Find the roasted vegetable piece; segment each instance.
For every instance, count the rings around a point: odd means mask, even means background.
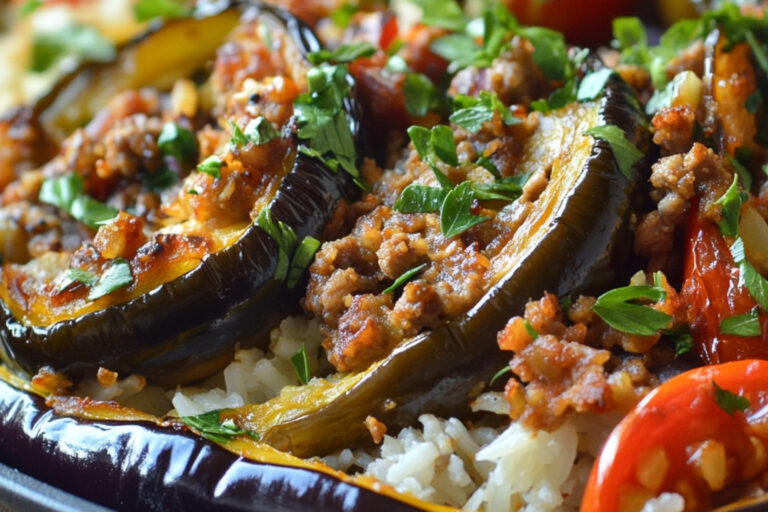
[[[5,360],[33,373],[44,364],[68,372],[101,366],[123,373],[139,373],[158,380],[181,382],[203,377],[227,363],[235,344],[268,338],[268,332],[299,298],[273,279],[278,263],[278,247],[274,240],[261,228],[252,223],[233,244],[205,257],[200,265],[182,276],[128,302],[42,327],[25,324],[15,318],[7,304],[0,304],[0,330]],[[317,160],[298,152],[293,161],[286,162],[287,172],[269,206],[274,222],[281,221],[293,228],[299,240],[307,236],[318,236],[340,199],[349,191],[349,181],[344,173],[334,173]],[[136,43],[142,50],[136,53],[131,45],[125,50],[145,59],[134,62],[148,78],[160,74],[155,65],[165,69],[167,62],[153,58],[170,46],[186,46],[183,27],[198,23],[209,32],[211,20],[204,19],[170,23],[166,29],[160,28]],[[280,21],[304,55],[320,46],[308,29],[285,12],[265,7],[262,12]],[[114,81],[106,81],[103,86],[109,91],[123,83],[120,77],[133,71],[123,68],[122,56],[113,67],[97,68],[104,77],[115,75]],[[64,90],[99,98],[102,88],[73,88],[70,84]],[[347,99],[345,107],[357,131],[355,103]],[[226,11],[213,17],[239,15],[241,4],[231,4]],[[95,108],[96,104],[86,103],[78,111]]]
[[[18,390],[0,381],[0,429],[3,433],[3,441],[0,445],[0,461],[86,499],[117,510],[274,511],[309,510],[335,512],[368,511],[372,510],[415,511],[415,507],[312,469],[312,464],[269,450],[265,451],[264,463],[250,462],[194,435],[182,427],[164,429],[148,423],[91,422],[57,416],[46,407],[40,397]],[[288,466],[293,461],[297,467]]]
[[[739,271],[733,260],[727,243],[716,224],[698,219],[698,215],[693,210],[689,222],[684,284],[682,293],[695,312],[695,317],[691,319],[691,330],[700,355],[705,363],[714,364],[750,358],[768,358],[768,345],[765,340],[768,335],[768,317],[764,314],[758,315],[762,334],[758,336],[740,336],[721,333],[721,324],[725,319],[748,313],[758,304],[741,281]]]
[[[680,493],[685,500],[685,510],[709,510],[720,502],[734,500],[734,495],[718,496],[717,491],[739,485],[744,486],[766,470],[766,406],[768,383],[768,362],[759,360],[745,360],[694,369],[671,379],[653,391],[614,429],[594,466],[582,503],[581,512],[639,510],[647,500],[664,492]],[[747,486],[743,495],[750,494]]]
[[[604,98],[599,102],[576,106],[543,118],[537,135],[532,136],[529,147],[538,149],[523,158],[542,158],[543,147],[555,146],[557,155],[554,159],[549,184],[535,204],[533,213],[523,224],[504,250],[506,261],[498,270],[494,285],[471,311],[447,324],[402,343],[391,355],[364,372],[349,375],[336,384],[319,379],[265,404],[244,408],[241,418],[267,442],[301,456],[313,455],[346,446],[352,439],[365,437],[364,418],[371,414],[392,429],[413,422],[420,413],[433,412],[439,415],[463,415],[473,395],[478,394],[494,372],[506,364],[496,346],[496,333],[502,329],[511,312],[521,311],[529,297],[539,297],[545,290],[562,295],[605,283],[611,277],[611,257],[615,248],[629,245],[615,243],[621,238],[623,222],[629,211],[631,193],[636,184],[637,171],[629,181],[618,169],[612,150],[606,142],[581,135],[595,125],[617,124],[644,153],[648,150],[649,138],[637,105],[625,84],[615,77],[609,81]],[[572,146],[561,147],[570,139]]]

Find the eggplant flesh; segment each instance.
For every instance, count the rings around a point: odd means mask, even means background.
[[[0,303],[0,336],[3,359],[10,365],[32,373],[45,365],[74,376],[101,366],[123,374],[138,373],[163,384],[190,382],[222,368],[231,357],[236,343],[245,345],[268,339],[268,333],[298,302],[298,290],[290,291],[273,279],[278,260],[278,245],[261,227],[251,224],[234,244],[206,256],[195,269],[130,301],[47,326],[27,325],[17,320],[6,303]],[[130,86],[152,85],[168,63],[166,58],[154,58],[171,46],[170,39],[185,44],[187,35],[207,32],[217,25],[227,26],[238,19],[242,10],[252,9],[279,21],[304,55],[320,48],[320,43],[306,26],[282,10],[249,2],[235,2],[205,18],[170,22],[167,27],[156,28],[122,51],[146,58],[148,62],[131,60],[141,72],[139,78],[119,78],[132,72],[119,55],[115,65],[89,66],[67,79],[58,94],[69,98],[74,90],[84,99],[63,110],[58,105],[59,99],[41,102],[42,115],[55,125],[63,126],[82,115],[89,115],[107,99],[102,87],[110,94],[130,81]],[[339,201],[351,193],[351,180],[343,173],[335,173],[317,160],[298,152],[291,170],[283,179],[275,196],[269,204],[273,219],[292,227],[300,240],[307,236],[318,237]],[[345,107],[353,132],[357,134],[358,104],[348,98]],[[118,75],[109,81],[92,77]],[[221,41],[227,30],[217,35]]]
[[[509,317],[522,311],[526,302],[548,291],[563,296],[599,290],[610,284],[622,252],[631,248],[626,221],[630,213],[633,193],[639,182],[640,169],[646,162],[636,165],[630,180],[619,171],[609,143],[594,139],[586,145],[562,150],[570,160],[583,158],[583,165],[566,172],[553,173],[547,189],[533,206],[538,211],[528,230],[514,236],[522,242],[498,281],[468,313],[448,323],[402,343],[387,357],[364,372],[350,375],[328,389],[298,391],[296,397],[287,393],[266,404],[244,407],[239,417],[247,423],[243,426],[259,432],[267,443],[302,457],[327,453],[368,437],[363,420],[370,414],[394,430],[414,423],[421,413],[466,417],[469,413],[468,403],[481,392],[494,373],[506,364],[505,355],[497,348],[496,335],[504,326]],[[638,103],[628,86],[615,75],[607,84],[601,103],[595,106],[595,125],[610,124],[619,126],[641,151],[648,153],[650,136]],[[576,120],[572,129],[586,129],[574,115]],[[298,411],[293,404],[302,404]]]

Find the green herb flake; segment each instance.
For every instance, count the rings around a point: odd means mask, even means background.
[[[614,74],[614,70],[607,68],[600,69],[601,70],[587,74],[582,80],[579,86],[577,94],[577,100],[581,102],[593,100],[599,96],[603,91],[610,77]]]
[[[193,13],[193,9],[189,8],[181,2],[172,0],[139,0],[134,6],[134,15],[137,21],[142,22],[150,20],[155,18],[172,19],[188,17]]]
[[[489,386],[492,386],[496,380],[497,380],[504,375],[511,372],[512,371],[511,367],[507,366],[506,366],[501,369],[495,373],[489,382]]]
[[[682,333],[672,338],[675,346],[675,357],[677,358],[691,351],[694,346],[694,342],[692,336],[688,333]]]
[[[83,61],[106,62],[113,60],[117,54],[114,45],[100,34],[95,28],[85,25],[71,24],[54,31],[49,31],[37,33],[34,38],[32,55],[31,68],[32,72],[42,72],[48,69],[61,58],[65,56],[74,56]]]
[[[735,173],[732,183],[722,197],[716,200],[713,204],[721,206],[721,213],[722,219],[718,224],[723,235],[734,237],[738,235],[738,226],[740,213],[742,205],[747,199],[747,194],[739,190],[738,183],[738,175]]]
[[[522,193],[523,187],[530,177],[531,173],[504,178],[503,180],[492,183],[472,184],[472,188],[474,193],[475,198],[481,201],[489,201],[498,200],[508,202],[512,202],[519,198]]]
[[[201,436],[216,443],[225,444],[240,435],[247,435],[258,442],[259,436],[254,432],[245,430],[235,425],[234,421],[230,419],[222,422],[220,418],[222,410],[215,410],[196,416],[189,416],[181,417],[181,420],[188,426],[198,431]]]
[[[406,110],[409,114],[417,117],[421,117],[425,115],[431,110],[436,109],[440,103],[439,94],[436,88],[429,78],[422,74],[418,73],[407,73],[403,86],[403,91],[405,98],[405,104]]]
[[[740,273],[740,284],[745,286],[755,300],[764,310],[768,310],[768,282],[752,265],[746,258],[744,244],[740,237],[736,239],[729,249],[735,262],[738,265]]]
[[[23,17],[29,16],[31,14],[39,8],[44,5],[44,0],[26,0],[21,6],[18,11],[20,16]]]
[[[291,260],[298,245],[298,237],[292,228],[281,221],[275,223],[272,218],[271,210],[265,207],[260,213],[255,223],[264,230],[278,245],[278,263],[274,275],[274,279],[281,282],[287,278],[291,267]]]
[[[78,268],[68,268],[64,274],[60,275],[56,282],[56,289],[60,292],[65,290],[75,283],[81,283],[88,287],[93,286],[98,281],[99,276],[87,270]]]
[[[211,176],[215,179],[219,179],[221,176],[221,169],[224,164],[223,160],[219,157],[215,155],[211,155],[205,160],[197,165],[197,171],[203,173],[207,174]]]
[[[672,320],[671,316],[663,312],[650,307],[631,303],[634,300],[646,300],[654,302],[663,301],[666,297],[666,291],[660,287],[642,286],[628,286],[609,291],[599,296],[593,308],[594,312],[600,316],[606,323],[618,331],[637,336],[652,336],[668,326]]]
[[[349,25],[354,15],[358,10],[358,6],[349,2],[346,2],[330,13],[330,19],[335,25],[341,28],[347,28]]]
[[[295,369],[299,380],[302,385],[306,385],[311,378],[308,356],[306,351],[306,347],[303,343],[298,352],[290,358],[291,362]]]
[[[488,220],[488,217],[476,216],[471,213],[471,208],[474,197],[470,182],[465,181],[448,192],[441,206],[440,213],[441,232],[447,239],[458,235],[476,225]]]
[[[300,243],[293,256],[286,280],[286,284],[289,289],[294,289],[298,283],[300,278],[311,263],[314,256],[321,244],[319,240],[311,236],[307,236]]]
[[[462,33],[456,33],[440,37],[434,40],[430,46],[430,51],[450,62],[448,72],[452,74],[463,68],[472,65],[480,48],[473,37]]]
[[[727,156],[728,160],[735,169],[738,176],[745,191],[750,191],[752,186],[753,179],[748,169],[736,158],[728,154]]]
[[[501,174],[498,168],[493,161],[489,158],[481,155],[477,160],[475,164],[485,169],[490,173],[497,179],[501,179]]]
[[[232,135],[230,141],[231,146],[236,147],[241,147],[247,145],[249,141],[248,139],[240,128],[234,121],[230,120],[230,124],[232,131]]]
[[[43,182],[39,195],[39,201],[56,206],[69,213],[72,217],[94,229],[101,223],[113,219],[119,212],[115,209],[108,206],[83,193],[84,185],[82,177],[74,173],[61,177],[48,179]]]
[[[383,290],[382,293],[394,293],[398,289],[404,285],[411,280],[428,265],[424,263],[408,270],[401,275],[388,287]]]
[[[483,90],[478,98],[462,95],[458,95],[454,100],[456,108],[450,117],[450,121],[472,132],[478,132],[484,123],[493,119],[494,113],[498,112],[503,122],[507,125],[512,125],[517,124],[521,121],[513,115],[507,106],[503,104],[496,94]]]
[[[403,213],[423,213],[438,212],[447,194],[447,190],[443,188],[439,188],[416,184],[410,184],[403,190],[393,206],[393,210]]]
[[[623,130],[617,126],[613,125],[603,125],[594,127],[586,131],[584,135],[589,135],[597,139],[605,140],[610,145],[620,171],[627,179],[632,179],[632,170],[635,164],[643,158],[643,153],[631,142],[627,139]]]
[[[131,272],[130,264],[127,260],[120,258],[112,260],[111,266],[104,271],[97,281],[91,288],[88,295],[88,300],[93,301],[129,285],[133,282],[133,276]]]
[[[725,412],[731,416],[733,416],[737,411],[742,412],[746,411],[750,406],[748,399],[744,397],[722,388],[713,380],[712,382],[714,390],[715,400],[718,406]]]
[[[721,333],[727,335],[732,335],[746,337],[753,337],[761,335],[761,323],[760,325],[758,306],[746,313],[741,315],[737,315],[726,318],[721,321],[720,328]]]
[[[425,25],[443,28],[460,33],[464,28],[468,21],[463,11],[459,5],[455,0],[410,0],[410,2],[418,6],[422,11],[422,17],[421,22]]]
[[[264,116],[259,116],[249,122],[245,129],[244,134],[247,140],[258,146],[266,144],[280,136],[279,132],[274,127],[271,122],[267,120]]]
[[[369,57],[375,54],[376,50],[374,46],[368,42],[359,42],[357,43],[344,44],[332,51],[327,49],[323,49],[307,54],[307,58],[312,64],[317,65],[324,62],[347,63],[351,62],[359,58],[365,57]]]
[[[145,186],[151,190],[157,192],[168,189],[171,186],[178,181],[178,175],[174,171],[167,167],[164,167],[156,171],[149,173],[144,180]]]
[[[100,202],[87,195],[82,195],[74,200],[71,206],[70,213],[74,218],[94,229],[101,225],[107,223],[113,219],[118,215],[119,211]]]
[[[768,54],[764,45],[759,41],[757,39],[751,30],[746,30],[745,37],[752,50],[755,59],[763,71],[763,72],[768,74]]]
[[[524,322],[524,326],[527,332],[532,339],[535,340],[538,338],[539,334],[533,327],[527,319],[525,319]]]
[[[185,161],[195,156],[197,150],[197,146],[194,134],[189,130],[173,122],[164,123],[164,125],[158,139],[158,146],[164,155],[171,156],[180,161]]]

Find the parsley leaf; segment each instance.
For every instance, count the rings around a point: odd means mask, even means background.
[[[761,336],[761,325],[759,319],[758,307],[755,307],[747,313],[742,315],[737,315],[726,318],[721,321],[720,330],[722,334],[748,337]]]
[[[233,134],[231,140],[231,144],[236,147],[241,147],[246,145],[250,142],[257,146],[266,144],[280,135],[270,122],[262,115],[248,122],[244,132],[232,121],[230,121],[233,130]]]
[[[409,114],[417,117],[421,117],[425,115],[431,110],[435,110],[439,108],[441,103],[440,96],[436,88],[429,78],[422,74],[418,73],[407,73],[403,86],[406,110]]]
[[[461,8],[455,0],[410,0],[410,2],[421,8],[423,14],[421,21],[424,25],[440,27],[453,31],[459,32],[463,30],[468,21]]]
[[[653,336],[666,327],[672,320],[671,316],[661,311],[645,306],[630,303],[631,300],[642,299],[657,302],[664,300],[666,296],[665,290],[659,287],[641,286],[628,286],[609,291],[599,296],[593,308],[594,312],[600,316],[607,324],[619,331],[629,334],[641,336]]]
[[[220,414],[222,410],[215,410],[196,416],[186,416],[180,418],[184,423],[198,431],[201,436],[211,441],[223,444],[228,442],[240,435],[248,435],[255,440],[259,441],[259,436],[254,432],[245,430],[237,426],[233,420],[229,419],[222,422],[220,419]]]
[[[56,206],[69,213],[72,217],[94,229],[100,224],[113,218],[118,214],[118,210],[110,207],[84,194],[84,184],[81,176],[74,173],[61,177],[48,179],[43,182],[39,195],[39,201]]]
[[[358,6],[349,2],[346,2],[330,13],[330,18],[334,24],[341,28],[347,28],[350,23],[353,16],[358,10]]]
[[[619,170],[628,179],[632,179],[632,170],[635,164],[643,157],[643,153],[631,142],[627,139],[623,130],[617,126],[613,125],[604,125],[591,128],[585,132],[585,135],[589,135],[597,139],[605,140],[610,146],[616,160]]]
[[[448,192],[441,206],[440,212],[441,232],[446,238],[450,238],[463,232],[480,223],[485,222],[488,218],[471,214],[471,208],[474,197],[471,187],[471,183],[467,181],[458,185]]]
[[[77,282],[83,284],[88,287],[93,286],[98,281],[99,276],[87,270],[78,268],[68,268],[66,272],[57,279],[55,284],[58,291],[63,291],[70,287],[73,284]]]
[[[113,259],[110,267],[102,273],[97,282],[90,290],[88,296],[88,300],[92,301],[107,295],[132,283],[133,279],[129,262],[121,258]]]
[[[740,284],[744,285],[758,304],[765,310],[768,310],[768,283],[746,258],[744,244],[740,237],[736,239],[729,249],[735,262],[739,266],[740,276]]]
[[[419,213],[438,212],[443,201],[448,192],[446,189],[426,186],[417,184],[409,184],[401,193],[393,205],[393,210],[403,213]]]
[[[713,204],[721,206],[721,213],[722,219],[718,224],[723,235],[732,237],[737,236],[739,219],[741,208],[743,204],[748,198],[747,194],[739,190],[738,183],[738,175],[734,174],[733,182],[722,196],[716,200]]]
[[[503,104],[495,92],[482,91],[478,98],[462,95],[458,95],[454,100],[456,109],[450,117],[450,121],[472,132],[479,131],[483,123],[492,120],[495,112],[498,112],[503,122],[507,125],[517,124],[521,121],[512,114],[508,107]]]
[[[492,386],[496,380],[497,380],[502,376],[507,373],[510,373],[512,370],[510,366],[506,366],[501,369],[495,373],[489,382],[489,386]]]
[[[286,284],[289,289],[294,289],[303,273],[309,266],[314,256],[321,244],[319,240],[310,236],[306,236],[301,242],[296,250],[291,263],[286,280]]]
[[[217,155],[211,155],[205,160],[197,165],[197,171],[203,173],[207,174],[211,176],[215,179],[219,179],[221,176],[221,169],[224,164],[223,160]]]
[[[197,148],[195,137],[191,131],[173,122],[169,122],[164,124],[161,132],[158,138],[158,146],[164,155],[168,155],[173,157],[180,161],[185,161],[195,156]]]
[[[743,188],[747,191],[751,190],[752,182],[752,177],[750,173],[739,160],[728,154],[727,157],[729,161],[735,169],[738,176],[741,181]]]
[[[68,55],[73,55],[84,61],[108,62],[115,58],[116,52],[114,45],[100,34],[95,28],[84,25],[71,24],[54,31],[49,31],[37,33],[34,38],[31,70],[35,72],[42,72],[48,69],[61,58]]]
[[[693,349],[694,345],[693,339],[690,333],[682,333],[673,338],[675,346],[675,356],[676,358],[689,352]]]
[[[563,34],[554,30],[542,27],[527,27],[518,29],[518,34],[531,42],[534,48],[533,59],[536,64],[548,80],[562,80],[567,78],[569,66],[567,48]]]
[[[44,0],[26,0],[19,9],[19,14],[21,17],[25,17],[31,14],[43,5],[44,5]]]
[[[193,9],[189,8],[180,2],[172,0],[139,0],[134,6],[134,14],[137,21],[142,22],[157,18],[172,19],[177,18],[181,18],[189,16],[193,13]]]
[[[598,97],[602,92],[609,78],[614,74],[614,70],[607,68],[600,69],[601,70],[587,74],[582,80],[579,86],[577,94],[577,100],[582,102],[592,100]]]
[[[147,175],[144,181],[145,186],[154,191],[161,191],[166,189],[173,185],[178,180],[178,176],[174,171],[167,167],[164,167]]]
[[[308,357],[305,346],[303,343],[298,352],[290,358],[291,362],[295,369],[298,377],[302,385],[306,385],[311,378]]]
[[[331,65],[324,63],[310,70],[307,75],[310,92],[300,95],[294,102],[294,114],[299,127],[297,136],[308,144],[300,144],[299,151],[309,156],[317,158],[335,172],[340,167],[358,181],[360,176],[356,166],[357,152],[353,135],[344,108],[344,101],[350,91],[347,68],[342,65]]]
[[[394,293],[398,289],[403,286],[424,269],[428,265],[425,263],[422,264],[408,270],[401,275],[388,287],[383,290],[382,293]]]
[[[489,183],[473,184],[472,187],[475,198],[481,201],[492,201],[496,200],[512,202],[519,198],[522,193],[523,187],[532,174],[528,173],[523,175],[508,177],[499,182],[493,183]]]
[[[278,221],[276,225],[272,218],[270,208],[263,208],[255,223],[264,230],[272,238],[278,243],[278,262],[274,276],[274,280],[281,281],[286,279],[290,266],[290,260],[298,243],[298,239],[293,229],[281,221]]]
[[[362,57],[369,57],[375,54],[376,48],[368,42],[359,42],[355,43],[345,44],[332,51],[327,49],[323,49],[307,54],[307,58],[312,64],[316,65],[325,62],[348,63]]]
[[[422,160],[430,166],[440,186],[445,189],[451,189],[454,185],[445,174],[438,168],[434,157],[437,156],[446,163],[450,165],[458,165],[458,159],[455,148],[455,141],[449,127],[444,125],[437,125],[430,130],[420,126],[412,126],[408,128],[407,132],[417,151]],[[449,160],[443,160],[444,157]]]
[[[469,66],[473,64],[480,47],[476,42],[474,38],[466,34],[456,33],[458,34],[451,34],[437,38],[430,44],[430,50],[449,62],[448,72],[452,74],[461,69]]]
[[[722,388],[713,380],[712,382],[715,392],[715,400],[718,406],[725,412],[731,416],[733,416],[736,411],[744,412],[749,408],[750,404],[747,398],[744,397]]]

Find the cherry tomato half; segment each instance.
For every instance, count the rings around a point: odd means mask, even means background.
[[[768,463],[768,361],[746,360],[698,368],[674,377],[654,390],[630,412],[612,432],[592,470],[581,508],[582,512],[640,511],[647,500],[664,492],[678,493],[684,497],[686,510],[709,510],[722,497],[717,491],[753,480],[766,471]],[[738,406],[729,412],[725,411],[729,405]]]

